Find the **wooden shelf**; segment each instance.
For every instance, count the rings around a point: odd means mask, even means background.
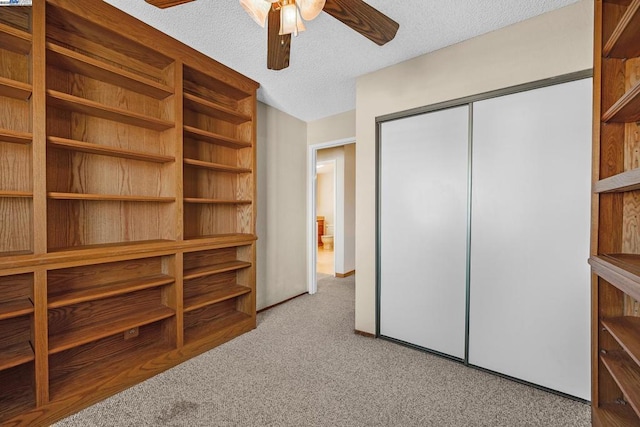
[[[640,56],[640,45],[638,41],[640,38],[640,0],[632,0],[626,10],[603,49],[603,56],[624,59]]]
[[[242,269],[250,267],[253,265],[249,262],[241,261],[232,261],[230,262],[216,264],[209,266],[190,269],[184,271],[183,279],[188,280],[220,273]]]
[[[28,422],[16,423],[4,423],[8,420],[24,411],[28,411],[36,407],[35,396],[34,372],[33,363],[28,364],[21,364],[9,370],[4,371],[0,371],[0,384],[3,384],[0,388],[0,425],[33,425]]]
[[[640,368],[625,352],[608,352],[610,353],[600,355],[601,360],[623,393],[627,402],[640,418],[640,387],[637,386],[640,384]]]
[[[239,140],[199,129],[191,126],[184,126],[184,133],[187,137],[214,144],[231,148],[246,148],[251,147],[251,143],[239,141]]]
[[[634,361],[634,362],[640,366],[640,317],[625,316],[623,317],[603,319],[602,322],[603,327],[610,333]]]
[[[623,192],[639,190],[640,188],[640,168],[637,168],[597,181],[594,185],[593,191],[596,193],[617,192]]]
[[[48,308],[56,308],[66,306],[83,302],[115,296],[151,288],[159,287],[173,283],[175,279],[170,276],[162,274],[141,278],[134,280],[121,281],[108,284],[72,292],[64,291],[49,295],[48,300]]]
[[[171,247],[175,245],[175,241],[163,239],[155,239],[151,240],[144,240],[109,243],[93,244],[65,247],[48,248],[48,253],[55,254],[51,258],[61,257],[65,258],[72,257],[75,259],[85,259],[89,257],[93,258],[125,254],[146,253],[156,251],[167,251]]]
[[[253,202],[250,200],[224,200],[220,199],[198,198],[184,198],[184,203],[199,204],[218,204],[235,205],[246,204],[250,204]]]
[[[50,192],[47,195],[49,199],[62,200],[72,200],[95,201],[110,201],[133,202],[151,202],[168,203],[175,202],[175,198],[169,197],[142,196],[124,195],[87,194],[81,193],[72,193]]]
[[[174,123],[164,120],[123,109],[109,106],[93,101],[52,90],[47,90],[47,96],[48,104],[52,106],[113,121],[158,131],[162,131],[174,127]]]
[[[28,255],[33,255],[33,252],[29,250],[23,250],[21,251],[0,252],[0,258],[14,257],[18,257]]]
[[[0,371],[24,364],[34,360],[34,353],[32,347],[28,341],[2,348],[0,348]]]
[[[612,404],[604,404],[597,408],[592,408],[594,417],[599,421],[601,426],[612,427],[638,427],[640,420],[633,410],[629,405],[619,404]]]
[[[625,293],[640,301],[640,255],[624,254],[609,254],[605,255],[592,256],[589,260],[593,272],[607,281]]]
[[[210,291],[205,294],[187,297],[184,300],[184,311],[187,312],[195,310],[240,296],[251,292],[251,289],[245,286],[237,285],[229,286],[228,284],[223,286],[212,286]]]
[[[625,123],[636,122],[640,121],[640,81],[638,81],[633,88],[627,92],[612,106],[603,114],[602,119],[603,122]]]
[[[32,142],[32,133],[21,132],[5,129],[0,128],[0,142],[6,142],[20,144],[28,144]]]
[[[95,59],[52,43],[47,43],[47,62],[55,66],[61,68],[131,90],[144,95],[160,100],[164,99],[173,94],[174,90],[168,86],[127,71],[121,68],[116,67]]]
[[[103,322],[72,330],[68,330],[60,334],[49,336],[49,354],[55,354],[75,347],[120,333],[122,333],[130,329],[153,323],[173,316],[176,313],[171,309],[164,306],[156,306],[137,313],[131,313],[124,315],[120,315],[117,319],[113,319],[109,322]]]
[[[30,198],[33,196],[31,192],[15,191],[0,191],[0,198]]]
[[[190,166],[194,167],[207,169],[219,172],[238,173],[236,174],[245,173],[252,173],[251,169],[232,166],[214,163],[202,161],[194,159],[184,158],[184,164]]]
[[[138,382],[150,376],[147,369],[142,368],[147,362],[172,350],[169,346],[161,341],[155,343],[131,349],[124,354],[118,353],[82,364],[82,366],[71,366],[68,374],[52,379],[50,386],[50,400],[61,401],[68,397],[95,393],[103,388],[110,388],[108,383],[112,383],[114,378],[124,374],[129,379]]]
[[[22,100],[28,100],[32,93],[32,86],[29,84],[5,78],[0,77],[0,96],[8,97],[17,99]]]
[[[191,110],[205,114],[211,117],[237,125],[251,121],[251,117],[228,108],[214,103],[192,94],[184,93],[183,97],[184,101],[184,107]]]
[[[54,148],[63,149],[93,154],[143,161],[159,163],[169,163],[175,161],[175,157],[148,153],[113,147],[63,138],[50,136],[47,140],[49,146]]]
[[[31,300],[27,298],[23,298],[4,302],[0,302],[0,320],[8,319],[30,314],[34,312],[34,308]]]
[[[207,339],[212,332],[213,331],[222,331],[228,328],[236,327],[240,323],[251,319],[251,316],[244,313],[235,311],[221,316],[210,322],[204,323],[194,327],[186,328],[184,332],[184,338],[186,343],[191,343],[203,339]]]
[[[238,101],[247,98],[252,95],[252,93],[238,88],[213,77],[205,74],[188,66],[183,66],[183,78],[185,87],[190,87],[194,85],[201,86],[208,89],[213,92],[220,94],[233,100]],[[189,90],[196,90],[194,88]]]
[[[7,25],[0,23],[0,48],[23,54],[27,54],[31,51],[32,35],[28,33]]]

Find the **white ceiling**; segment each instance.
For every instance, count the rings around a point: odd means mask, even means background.
[[[280,71],[268,70],[266,66],[266,30],[258,26],[244,11],[237,0],[200,0],[162,10],[149,5],[143,0],[104,0],[260,83],[258,99],[304,121],[310,121],[355,109],[356,78],[365,74],[573,3],[578,0],[366,0],[369,4],[398,22],[401,26],[395,39],[381,48],[327,14],[323,13],[313,21],[305,23],[307,30],[292,40],[290,68]]]

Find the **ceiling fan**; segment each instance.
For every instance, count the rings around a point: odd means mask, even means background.
[[[279,70],[289,67],[291,43],[291,35],[305,30],[303,20],[309,21],[315,18],[323,11],[327,13],[377,44],[381,46],[392,40],[395,36],[399,27],[398,23],[361,0],[240,0],[241,5],[250,16],[261,26],[268,25],[268,43],[267,68],[275,70]],[[190,2],[195,0],[144,0],[149,3],[160,8],[166,8]]]

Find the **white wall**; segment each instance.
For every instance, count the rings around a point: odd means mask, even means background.
[[[582,0],[572,5],[458,44],[358,78],[356,108],[356,182],[357,186],[356,203],[357,220],[356,263],[357,267],[356,286],[356,330],[375,334],[375,286],[376,268],[375,245],[376,239],[375,212],[375,118],[382,115],[445,101],[586,69],[592,68],[593,4],[592,0]]]
[[[257,309],[267,307],[307,291],[306,232],[306,151],[307,127],[306,123],[264,104],[259,102],[257,112],[257,174],[258,210],[256,227],[258,236],[257,251]]]

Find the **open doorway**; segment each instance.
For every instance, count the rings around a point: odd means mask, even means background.
[[[323,158],[332,156],[332,148],[324,149],[318,151],[318,159],[316,163],[316,217],[317,231],[317,252],[316,269],[317,277],[321,277],[321,275],[335,275],[334,229],[334,225],[336,217],[337,192],[336,165],[337,161],[335,158],[331,160],[320,160]]]
[[[353,139],[349,139],[310,146],[308,160],[308,273],[308,291],[312,294],[317,291],[318,275],[329,275],[337,277],[346,277],[355,273],[355,143]]]

